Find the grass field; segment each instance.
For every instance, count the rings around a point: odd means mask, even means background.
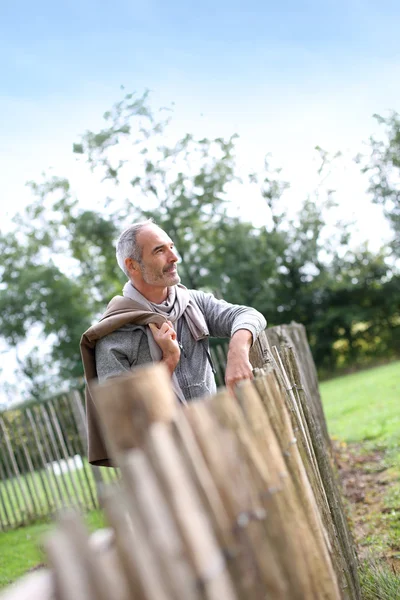
[[[39,564],[43,563],[44,556],[40,546],[42,538],[52,529],[52,523],[38,523],[33,525],[10,531],[0,534],[0,587],[6,586],[20,577],[28,571],[34,568]],[[103,516],[100,511],[92,511],[86,515],[86,521],[88,528],[92,531],[104,526]]]
[[[360,571],[363,599],[370,600],[400,598],[400,447],[400,361],[388,365],[334,379],[321,384],[320,388],[330,436],[340,440],[341,459],[347,466],[349,476],[361,495],[359,499],[348,506],[352,522],[353,534],[357,542],[361,562]]]
[[[399,433],[400,429],[400,361],[389,365],[341,377],[322,383],[320,387],[330,435],[347,443],[366,441],[368,447],[377,446],[389,450],[392,457],[400,455]],[[3,587],[43,561],[43,556],[40,550],[40,539],[52,526],[48,523],[37,524],[0,534],[0,587]],[[87,515],[87,521],[90,529],[96,529],[104,525],[100,511],[93,511]],[[387,499],[388,505],[400,506],[400,485],[398,481],[391,489]],[[400,523],[397,512],[387,514],[386,525],[396,534]]]
[[[322,398],[330,435],[338,438],[347,442],[366,441],[388,448],[396,449],[400,444],[400,361],[388,365],[348,375],[325,382],[320,385]]]

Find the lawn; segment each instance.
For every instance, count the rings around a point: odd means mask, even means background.
[[[347,442],[371,441],[373,444],[395,449],[399,444],[400,420],[400,361],[387,365],[333,379],[322,383],[320,387],[322,398],[330,435]]]
[[[0,533],[0,587],[6,586],[20,577],[28,571],[43,563],[44,557],[40,547],[40,542],[44,535],[52,529],[53,525],[50,523],[37,523],[35,524],[6,532]],[[89,529],[92,531],[104,526],[103,514],[99,511],[92,511],[86,515],[85,519]]]
[[[337,440],[335,446],[352,526],[353,534],[357,544],[360,563],[360,575],[364,600],[383,598],[394,600],[400,597],[400,448],[400,361],[391,364],[324,382],[320,386],[324,408],[331,437]]]

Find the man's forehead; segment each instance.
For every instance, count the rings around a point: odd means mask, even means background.
[[[162,230],[162,229],[155,225],[148,225],[139,232],[138,237],[138,243],[143,247],[154,247],[158,245],[168,244],[172,243],[172,241],[166,232]]]

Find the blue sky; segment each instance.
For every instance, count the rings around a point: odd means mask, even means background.
[[[318,144],[333,152],[339,149],[355,154],[375,128],[371,113],[400,108],[400,46],[399,39],[400,5],[394,1],[378,3],[364,0],[263,2],[259,1],[200,3],[147,1],[143,2],[84,0],[2,3],[0,11],[0,112],[1,116],[0,157],[2,164],[2,197],[7,199],[0,217],[9,216],[30,200],[24,185],[26,180],[39,178],[42,171],[52,166],[58,174],[69,176],[85,189],[82,173],[74,170],[71,145],[85,129],[100,126],[102,113],[121,97],[120,84],[128,90],[152,89],[154,105],[176,104],[173,126],[177,136],[189,131],[202,135],[229,135],[234,132],[240,133],[239,161],[246,170],[270,151],[300,196],[309,191],[315,162],[313,147]],[[343,184],[344,206],[349,206],[347,195],[362,205],[365,201],[363,184],[349,162],[345,169],[335,175],[335,188]]]
[[[2,188],[3,207],[0,213],[2,221],[30,200],[24,184],[52,166],[57,174],[69,176],[78,189],[87,195],[92,184],[82,171],[77,172],[71,150],[72,144],[85,129],[100,127],[102,113],[121,97],[120,84],[130,91],[152,89],[154,106],[176,104],[173,129],[177,136],[189,131],[202,136],[240,134],[239,165],[244,171],[260,163],[265,153],[271,152],[300,199],[312,188],[316,160],[313,148],[317,145],[334,152],[339,149],[347,153],[347,161],[333,176],[333,187],[337,188],[344,210],[375,223],[377,209],[370,206],[365,214],[365,182],[361,180],[349,158],[362,148],[362,143],[376,128],[371,114],[400,108],[400,46],[399,39],[400,5],[394,1],[375,2],[364,0],[262,2],[253,0],[192,3],[118,0],[113,3],[91,0],[2,3],[0,10],[0,89]]]
[[[309,150],[317,143],[339,145],[343,149],[368,136],[373,127],[371,113],[396,107],[400,93],[399,6],[397,2],[347,1],[231,2],[201,3],[144,1],[140,2],[88,0],[24,2],[3,3],[0,12],[0,112],[2,116],[1,157],[7,173],[7,189],[15,196],[17,172],[19,184],[52,164],[59,169],[67,158],[72,142],[84,129],[98,125],[102,114],[120,95],[119,87],[122,83],[129,90],[153,89],[155,103],[176,103],[176,130],[200,130],[217,135],[240,131],[248,146],[276,153],[279,159],[294,142],[296,149]]]
[[[0,220],[1,226],[31,199],[24,182],[39,178],[50,166],[56,174],[68,176],[79,193],[95,203],[103,191],[77,163],[71,151],[73,143],[85,129],[100,127],[103,112],[122,96],[121,83],[128,91],[152,89],[154,106],[176,103],[172,131],[176,136],[189,132],[208,137],[239,133],[238,164],[243,173],[261,165],[264,154],[270,151],[293,187],[288,203],[302,199],[314,186],[316,163],[313,148],[318,144],[331,152],[341,149],[346,155],[331,176],[330,186],[336,188],[342,219],[355,219],[360,239],[380,240],[386,229],[377,207],[371,206],[365,194],[366,183],[350,160],[362,148],[362,144],[376,128],[371,114],[400,108],[400,5],[397,1],[321,0],[275,2],[250,0],[191,3],[187,2],[72,0],[58,2],[17,0],[0,4],[0,134],[1,188]],[[238,192],[232,199],[255,219],[265,207]],[[14,360],[10,356],[1,363],[11,368]]]

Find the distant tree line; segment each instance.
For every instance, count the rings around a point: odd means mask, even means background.
[[[335,203],[332,191],[323,199],[311,193],[304,201],[296,217],[287,217],[280,201],[288,186],[266,161],[263,173],[250,173],[246,186],[239,180],[235,158],[236,138],[198,139],[189,134],[172,145],[167,145],[169,120],[163,111],[152,113],[147,95],[128,94],[104,115],[104,128],[97,132],[87,131],[73,149],[104,182],[105,198],[99,200],[97,209],[88,209],[86,199],[76,198],[68,180],[57,176],[31,185],[33,202],[14,218],[15,230],[0,232],[1,267],[0,336],[13,347],[28,339],[33,343],[30,353],[20,360],[20,376],[28,383],[26,399],[39,399],[57,392],[60,387],[82,385],[82,369],[78,347],[81,333],[93,322],[113,295],[120,293],[124,279],[115,262],[115,241],[122,228],[135,220],[151,217],[173,237],[181,258],[181,281],[189,287],[210,290],[230,302],[252,305],[264,314],[270,326],[295,321],[305,324],[319,373],[325,375],[347,367],[356,367],[395,357],[400,351],[400,277],[398,265],[400,250],[400,118],[395,112],[387,118],[377,117],[382,125],[382,139],[370,139],[370,155],[357,158],[361,169],[370,175],[369,194],[381,205],[393,229],[393,242],[374,253],[369,250],[367,241],[356,249],[351,242],[351,226],[342,223],[327,227],[327,216]],[[232,185],[256,188],[265,202],[265,223],[257,226],[232,215],[229,204]],[[319,149],[325,164],[328,156]]]

